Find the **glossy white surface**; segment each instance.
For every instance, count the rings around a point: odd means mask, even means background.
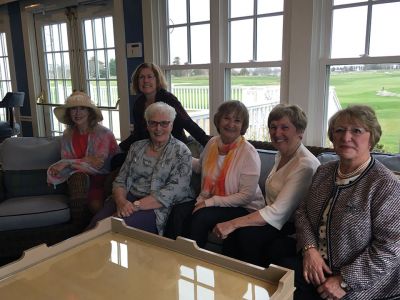
[[[277,286],[265,282],[170,250],[155,246],[115,233],[109,232],[76,247],[0,281],[0,291],[1,299],[66,299],[70,300],[83,299],[177,299],[181,300],[200,299],[269,299],[268,294],[272,295],[276,291]]]

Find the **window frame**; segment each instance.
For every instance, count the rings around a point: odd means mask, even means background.
[[[288,69],[287,58],[289,54],[285,49],[285,45],[288,44],[289,27],[284,23],[290,14],[290,10],[291,0],[284,0],[283,23],[282,52],[282,60],[274,61],[229,62],[229,21],[228,14],[229,0],[210,0],[210,64],[168,65],[168,44],[165,27],[167,29],[166,18],[166,0],[153,0],[146,4],[143,3],[142,11],[143,15],[143,27],[148,29],[144,31],[144,45],[145,61],[152,61],[158,64],[166,73],[167,79],[171,70],[198,69],[208,69],[209,73],[209,98],[214,100],[209,102],[210,125],[210,134],[216,135],[217,131],[214,125],[211,121],[219,106],[225,101],[230,99],[230,70],[237,68],[256,68],[281,67],[280,95],[282,104],[282,99],[287,99],[287,79]],[[257,20],[257,16],[253,15],[252,18]],[[146,47],[147,43],[151,47]]]
[[[16,78],[15,66],[13,52],[13,48],[11,36],[11,32],[9,16],[8,11],[6,6],[0,6],[0,20],[1,18],[0,27],[0,32],[4,33],[6,42],[7,50],[8,68],[9,66],[11,91],[18,91],[17,83]],[[21,116],[20,110],[18,107],[15,111],[15,117],[17,122],[20,122],[22,118],[24,120],[29,119],[29,117]],[[0,95],[0,102],[5,95],[5,92],[4,95]],[[4,111],[5,116],[5,108]]]
[[[324,118],[322,121],[322,131],[319,135],[323,138],[318,145],[324,145],[328,142],[327,131],[327,111],[329,91],[329,70],[331,66],[338,65],[355,65],[359,64],[363,65],[374,64],[389,64],[400,63],[400,56],[369,56],[369,52],[371,28],[371,10],[373,5],[378,5],[382,3],[399,2],[398,0],[367,0],[363,2],[339,5],[335,6],[333,4],[334,0],[324,0],[318,11],[321,16],[321,19],[326,21],[321,23],[322,30],[319,34],[319,41],[322,41],[320,50],[321,54],[319,61],[319,74],[318,93],[323,100],[322,107],[320,102],[318,106],[323,112]],[[365,51],[364,55],[357,57],[331,58],[331,40],[333,28],[333,12],[335,8],[348,8],[360,6],[364,6],[368,5],[367,23],[365,41]]]
[[[2,21],[0,23],[0,32],[4,32],[6,37],[7,48],[9,65],[10,78],[11,82],[11,87],[13,91],[17,91],[17,87],[16,76],[14,59],[13,52],[13,47],[11,37],[11,31],[10,27],[9,16],[6,6],[0,6],[0,16]]]
[[[47,136],[44,120],[45,113],[41,107],[36,104],[41,94],[40,78],[36,75],[39,71],[37,55],[38,51],[35,39],[35,27],[33,15],[35,11],[24,7],[29,5],[29,1],[20,1],[21,12],[22,28],[25,52],[25,56],[27,65],[27,72],[30,104],[31,108],[33,132],[34,136]],[[126,138],[130,135],[130,130],[129,126],[130,122],[129,99],[129,93],[127,70],[126,49],[123,0],[105,0],[110,4],[112,11],[114,31],[115,50],[115,54],[118,59],[116,63],[118,94],[118,98],[124,100],[119,102],[120,135],[122,140]],[[69,3],[58,3],[56,4],[52,1],[43,0],[42,3],[45,10],[47,8],[51,10],[64,8]]]

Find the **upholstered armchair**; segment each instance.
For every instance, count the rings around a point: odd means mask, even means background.
[[[59,185],[55,187],[47,184],[46,170],[53,163],[60,159],[60,138],[48,138],[19,137],[6,139],[0,146],[0,160],[1,164],[0,181],[0,265],[20,257],[25,250],[39,244],[45,243],[49,245],[59,242],[83,231],[91,218],[84,202],[88,186],[78,175],[71,178],[71,183]]]

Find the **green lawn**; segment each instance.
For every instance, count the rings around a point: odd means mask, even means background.
[[[385,152],[389,152],[398,153],[400,140],[400,71],[391,72],[381,71],[370,71],[366,72],[355,72],[336,74],[331,75],[331,86],[334,86],[338,97],[343,108],[351,104],[365,104],[371,106],[376,112],[380,123],[382,127],[383,134],[380,142]],[[385,92],[397,95],[385,96],[377,95],[377,92],[383,89]]]

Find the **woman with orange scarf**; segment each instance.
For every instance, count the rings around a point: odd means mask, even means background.
[[[214,117],[214,123],[219,134],[208,142],[199,160],[193,159],[193,171],[202,174],[201,192],[197,199],[193,212],[190,233],[190,238],[196,241],[199,247],[204,247],[210,230],[218,223],[227,221],[248,214],[265,206],[265,202],[261,191],[258,185],[261,163],[259,156],[255,148],[243,138],[249,124],[249,115],[246,107],[239,101],[227,101],[220,106]]]

